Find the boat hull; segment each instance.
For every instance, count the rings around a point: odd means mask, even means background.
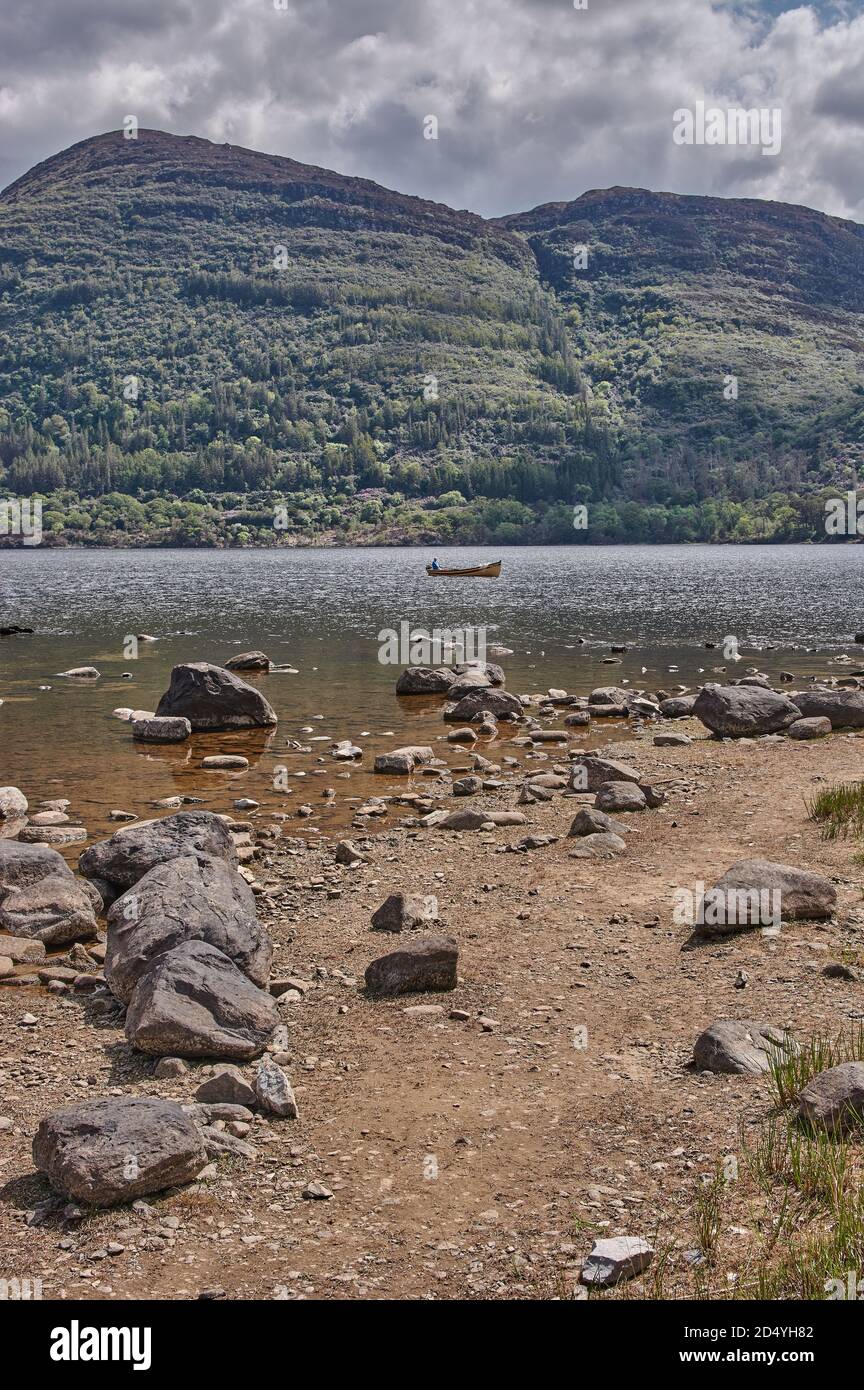
[[[501,569],[501,560],[488,565],[463,568],[453,568],[441,567],[436,569],[431,566],[426,566],[427,575],[431,577],[499,577]]]

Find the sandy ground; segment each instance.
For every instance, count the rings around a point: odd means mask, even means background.
[[[823,842],[804,803],[820,783],[864,777],[864,740],[840,733],[816,743],[712,741],[689,719],[674,726],[696,738],[689,748],[654,748],[651,730],[617,750],[670,795],[662,809],[629,816],[628,853],[608,862],[573,860],[566,832],[580,801],[564,797],[526,808],[532,833],[561,835],[557,843],[525,853],[498,853],[526,833],[524,827],[461,833],[385,827],[369,842],[368,863],[353,871],[333,864],[332,843],[313,844],[307,853],[265,849],[252,868],[272,893],[258,903],[277,944],[273,970],[309,980],[303,1001],[285,1008],[300,1119],[253,1126],[258,1160],[220,1159],[213,1177],[145,1204],[70,1220],[31,1213],[51,1193],[30,1160],[30,1143],[41,1115],[78,1098],[131,1093],[191,1100],[204,1067],[169,1082],[152,1079],[152,1061],[130,1051],[118,1022],[96,1014],[93,1003],[32,988],[0,988],[0,1113],[13,1123],[0,1136],[0,1277],[41,1279],[44,1298],[195,1298],[206,1292],[229,1298],[539,1298],[571,1295],[595,1235],[643,1234],[666,1252],[662,1297],[694,1296],[694,1275],[682,1254],[696,1245],[693,1205],[695,1186],[727,1154],[740,1152],[741,1134],[771,1108],[764,1079],[699,1075],[688,1068],[695,1036],[716,1018],[731,1016],[833,1032],[864,1016],[862,985],[824,977],[828,961],[856,959],[864,943],[859,869],[851,842]],[[839,910],[834,922],[786,925],[773,940],[754,930],[685,950],[689,929],[673,923],[674,889],[712,881],[738,858],[757,856],[822,871],[838,886]],[[442,917],[460,945],[460,984],[452,994],[372,1002],[361,991],[363,970],[395,940],[370,930],[370,913],[395,889],[436,893]],[[724,1278],[745,1265],[760,1237],[754,1199],[743,1181],[723,1221]],[[515,787],[450,804],[512,807]],[[611,1296],[656,1296],[660,1287],[648,1277]],[[310,1180],[325,1184],[333,1197],[315,1202],[301,1196]],[[443,1004],[443,1014],[417,1017],[404,1011],[417,1003]],[[451,1019],[451,1009],[468,1011],[470,1022]]]

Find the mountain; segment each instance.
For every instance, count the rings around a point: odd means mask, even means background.
[[[99,544],[295,544],[304,542],[737,539],[824,538],[823,489],[850,486],[850,468],[864,459],[864,228],[802,208],[613,188],[493,221],[287,159],[142,129],[134,141],[115,131],[83,142],[37,166],[0,194],[0,497],[41,493],[47,541]],[[574,530],[574,503],[587,507],[587,528]]]

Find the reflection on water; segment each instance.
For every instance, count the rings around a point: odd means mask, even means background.
[[[648,688],[719,678],[724,636],[736,635],[744,659],[729,671],[740,675],[750,663],[772,674],[843,671],[830,663],[845,651],[858,658],[852,635],[864,626],[864,550],[851,546],[516,548],[503,551],[435,549],[441,564],[474,564],[504,558],[499,580],[429,579],[424,568],[432,554],[413,549],[283,550],[279,552],[0,550],[0,623],[34,627],[35,635],[0,640],[0,784],[19,785],[31,799],[70,796],[73,811],[97,838],[116,828],[107,819],[112,807],[148,815],[152,800],[173,795],[200,796],[212,810],[230,810],[234,797],[250,796],[268,809],[292,812],[291,830],[332,829],[351,818],[346,798],[393,791],[390,779],[369,775],[375,752],[404,742],[429,743],[446,733],[438,700],[398,700],[393,693],[398,669],[378,663],[379,632],[401,624],[452,629],[485,625],[489,641],[514,649],[503,661],[511,691],[539,691],[555,685],[584,694],[594,685],[628,682]],[[126,725],[109,717],[117,705],[154,709],[175,661],[222,661],[254,647],[298,672],[245,676],[264,691],[281,719],[276,733],[199,735],[180,746],[136,746]],[[216,752],[242,752],[251,762],[246,773],[203,772],[200,758]],[[333,761],[329,741],[349,737],[367,750],[361,769]],[[99,682],[82,684],[56,679],[56,672],[93,664],[103,673]],[[135,661],[123,656],[127,634],[152,633],[159,641],[140,644]],[[275,767],[288,767],[290,795],[272,790]],[[469,755],[444,743],[438,745],[452,765],[465,765]],[[618,665],[604,664],[612,642],[628,645]],[[308,801],[316,816],[293,820],[292,808]],[[324,809],[323,791],[336,788],[336,808]],[[285,748],[293,738],[312,751],[304,753]],[[608,725],[588,741],[609,738]]]

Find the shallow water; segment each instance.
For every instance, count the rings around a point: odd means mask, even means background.
[[[308,800],[316,816],[289,821],[286,831],[330,831],[349,822],[355,798],[398,790],[401,783],[369,774],[375,752],[404,743],[433,743],[446,733],[438,700],[398,700],[393,691],[400,667],[379,663],[379,633],[405,623],[428,628],[486,627],[486,641],[514,649],[502,659],[513,692],[541,691],[555,685],[580,694],[599,684],[667,687],[738,675],[751,665],[769,673],[843,673],[838,656],[864,657],[851,639],[864,625],[864,549],[849,547],[575,547],[436,550],[440,563],[466,565],[504,559],[500,580],[428,579],[424,567],[433,553],[412,549],[225,551],[0,550],[0,623],[34,627],[35,635],[0,640],[0,783],[20,786],[32,801],[67,795],[72,816],[98,838],[117,828],[107,818],[112,807],[147,815],[154,799],[179,794],[202,796],[211,810],[230,810],[234,797],[250,796],[268,810],[287,810]],[[154,709],[177,660],[217,661],[256,647],[298,672],[252,676],[280,715],[275,734],[198,734],[182,746],[135,745],[128,726],[110,717],[117,705]],[[201,771],[200,758],[215,751],[242,751],[253,765],[241,775]],[[361,768],[348,768],[330,758],[330,739],[351,738],[367,750]],[[57,679],[57,672],[79,665],[96,665],[102,679],[86,684]],[[144,632],[160,640],[139,645],[136,660],[123,653],[126,635]],[[737,636],[742,661],[725,662],[720,648],[727,635]],[[273,791],[275,767],[288,767],[291,794]],[[437,746],[453,766],[465,765],[469,756],[443,742]],[[625,733],[624,725],[604,723],[588,744]],[[287,752],[285,740],[314,738],[309,754]],[[612,642],[629,646],[617,665],[604,664]],[[336,807],[323,807],[324,787],[336,788]],[[400,806],[383,823],[409,813]]]

